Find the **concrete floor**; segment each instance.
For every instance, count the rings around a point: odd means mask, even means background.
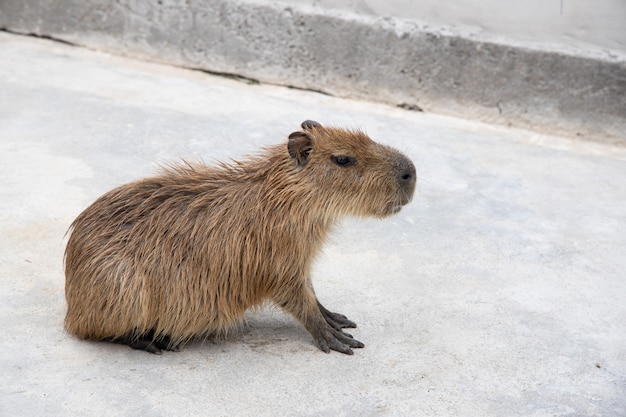
[[[626,149],[553,137],[265,85],[251,85],[199,73],[126,59],[50,42],[0,33],[0,322],[5,335],[0,340],[0,416],[281,416],[626,416]],[[309,334],[293,319],[269,307],[249,316],[248,324],[224,339],[188,345],[180,352],[156,356],[113,344],[78,341],[61,328],[65,310],[62,260],[67,226],[92,201],[111,187],[153,173],[159,163],[184,158],[211,161],[250,154],[263,145],[283,141],[306,118],[323,124],[363,128],[375,139],[401,149],[415,161],[419,177],[417,198],[397,216],[384,220],[345,220],[313,270],[317,293],[324,304],[349,316],[360,326],[352,333],[367,346],[350,357],[338,353],[324,354],[315,347]]]

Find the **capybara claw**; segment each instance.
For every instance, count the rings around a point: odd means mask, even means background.
[[[179,346],[174,344],[169,336],[165,335],[154,338],[154,330],[150,330],[150,331],[140,336],[134,336],[131,334],[120,337],[114,337],[102,339],[106,341],[127,345],[132,348],[154,354],[161,355],[163,350],[177,352],[181,349]]]
[[[156,346],[152,343],[149,343],[144,350],[149,353],[154,353],[152,354],[160,355],[162,354],[162,350],[158,347]]]
[[[350,355],[354,354],[351,348],[363,348],[364,344],[353,338],[349,335],[341,331],[336,330],[330,327],[328,327],[316,340],[320,349],[326,353],[328,353],[332,350]]]
[[[354,322],[348,319],[345,315],[337,313],[332,312],[327,309],[318,301],[317,303],[321,313],[328,324],[336,330],[340,330],[343,328],[355,328],[358,326]]]

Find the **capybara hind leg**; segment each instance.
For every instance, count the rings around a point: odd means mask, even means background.
[[[180,351],[180,346],[173,343],[171,337],[167,335],[163,335],[156,338],[152,341],[152,343],[162,350],[177,352]]]
[[[179,346],[173,344],[170,337],[166,335],[154,338],[154,331],[150,331],[140,336],[132,335],[126,335],[122,337],[105,339],[107,341],[115,343],[124,344],[134,349],[141,350],[158,355],[162,354],[162,350],[179,352]]]
[[[344,315],[337,313],[331,312],[322,305],[318,299],[317,304],[324,318],[328,324],[336,330],[340,330],[343,328],[355,328],[357,327],[356,323],[355,323],[350,320]]]

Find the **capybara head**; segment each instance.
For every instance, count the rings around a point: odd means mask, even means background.
[[[413,163],[405,156],[395,149],[376,143],[363,132],[323,127],[317,122],[307,120],[302,123],[302,131],[293,132],[289,137],[288,150],[294,162],[314,187],[323,187],[325,193],[320,193],[321,199],[320,203],[334,207],[338,215],[347,215],[385,217],[396,213],[413,198],[416,182],[416,172]]]

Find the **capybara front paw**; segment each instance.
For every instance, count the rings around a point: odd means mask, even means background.
[[[351,348],[363,348],[364,344],[354,338],[350,335],[340,330],[336,330],[330,326],[326,326],[315,338],[319,348],[326,353],[328,353],[332,350],[350,355],[354,354]]]
[[[345,315],[331,312],[318,302],[318,306],[324,318],[328,324],[336,330],[340,330],[343,328],[355,328],[358,326],[354,322],[348,319]]]

